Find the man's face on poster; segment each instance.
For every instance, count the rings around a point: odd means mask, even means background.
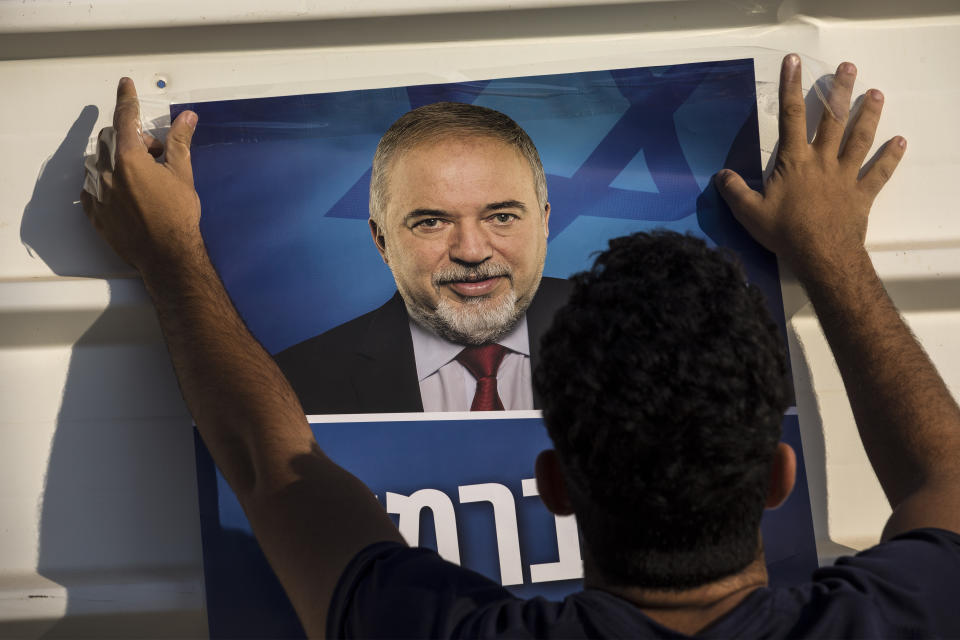
[[[413,317],[446,339],[463,344],[480,344],[498,339],[517,323],[535,294],[543,271],[548,230],[549,205],[539,206],[531,166],[518,150],[496,139],[484,137],[448,137],[420,144],[394,158],[389,170],[388,195],[382,228],[372,225],[375,240]]]

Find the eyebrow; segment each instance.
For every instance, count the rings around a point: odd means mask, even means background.
[[[519,209],[523,211],[527,211],[527,207],[522,202],[515,200],[508,200],[489,204],[484,208],[484,211],[494,211],[504,209]]]
[[[424,208],[419,208],[410,211],[404,218],[405,223],[418,218],[444,217],[450,214],[444,210]],[[487,204],[482,211],[488,212],[506,209],[518,209],[525,212],[527,208],[523,202],[516,200],[506,200]]]

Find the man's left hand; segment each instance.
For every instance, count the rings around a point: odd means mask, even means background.
[[[81,200],[85,211],[95,227],[115,251],[143,275],[168,266],[186,257],[193,257],[204,247],[199,228],[200,201],[194,187],[190,154],[190,145],[197,120],[196,114],[190,111],[182,112],[172,124],[165,147],[152,137],[140,132],[139,103],[133,80],[123,77],[119,82],[114,119],[116,142],[115,158],[111,158],[110,150],[105,138],[106,129],[101,132],[98,147],[99,199],[86,191],[81,192]],[[163,163],[155,159],[165,152]]]

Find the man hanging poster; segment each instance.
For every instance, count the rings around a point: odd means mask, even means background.
[[[537,451],[548,446],[530,383],[542,333],[567,294],[564,278],[588,266],[591,255],[613,237],[658,227],[694,234],[738,253],[750,278],[767,296],[773,317],[784,327],[776,261],[738,226],[711,186],[711,176],[724,166],[734,169],[755,188],[762,184],[753,62],[733,61],[176,105],[171,114],[190,108],[200,116],[192,147],[196,185],[203,204],[202,230],[211,257],[241,316],[294,385],[321,445],[373,490],[409,541],[435,547],[445,556],[512,586],[518,595],[559,597],[577,587],[576,525],[554,520],[537,502],[531,467]],[[198,441],[198,459],[211,636],[297,635],[296,619],[260,557],[241,512]],[[773,582],[800,572],[805,577],[816,561],[803,472],[793,498],[763,522]],[[483,371],[470,354],[493,346],[495,363]],[[796,415],[786,416],[784,434],[800,450]],[[285,610],[293,622],[268,626],[261,620]],[[482,408],[526,413],[461,414]]]

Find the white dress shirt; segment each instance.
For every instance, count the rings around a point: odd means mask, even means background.
[[[441,338],[410,319],[410,327],[423,408],[425,412],[446,411],[469,411],[475,394],[476,380],[468,370],[454,359],[465,347]],[[529,339],[526,319],[524,315],[514,329],[496,342],[510,350],[505,356],[497,372],[497,390],[505,410],[524,410],[533,409]]]

